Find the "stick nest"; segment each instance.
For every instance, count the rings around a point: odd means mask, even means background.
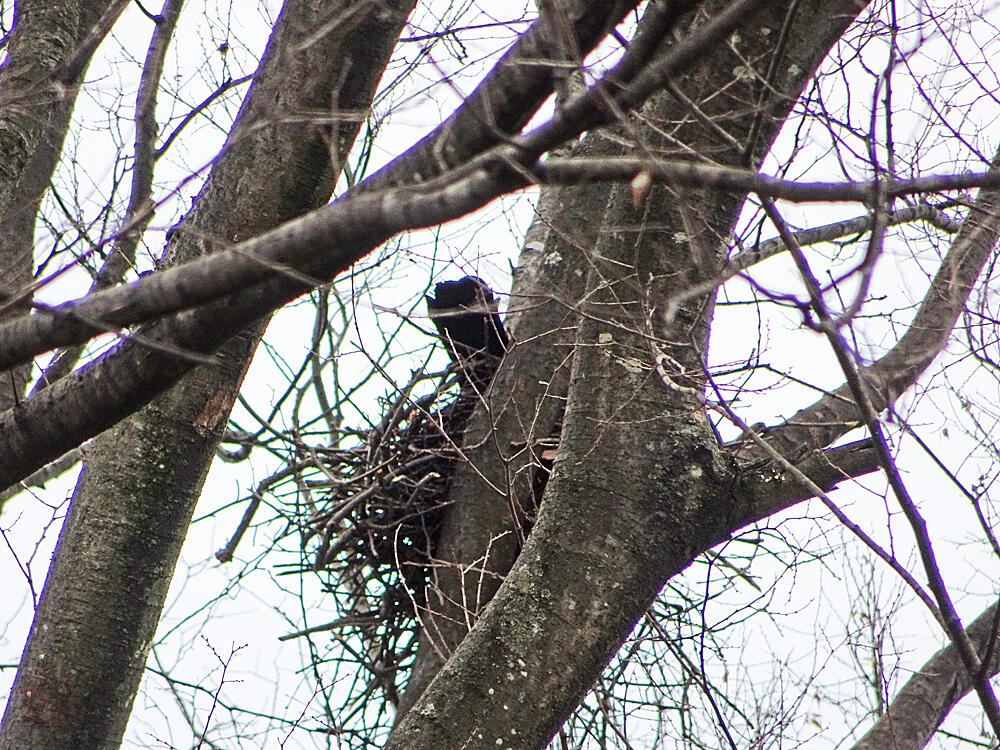
[[[310,517],[303,545],[316,544],[312,568],[334,572],[337,592],[347,597],[346,616],[324,629],[358,628],[364,637],[368,658],[364,663],[393,700],[396,686],[390,674],[411,656],[416,646],[417,612],[426,605],[426,589],[435,553],[452,473],[459,458],[462,433],[478,397],[472,389],[464,388],[455,396],[454,379],[442,383],[432,394],[413,400],[414,385],[430,376],[420,373],[392,400],[384,399],[384,417],[370,430],[357,432],[357,447],[337,451],[329,473],[332,486]]]

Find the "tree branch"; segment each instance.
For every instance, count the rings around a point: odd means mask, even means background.
[[[877,412],[870,399],[868,384],[864,381],[832,316],[825,304],[820,287],[799,247],[791,236],[782,218],[770,200],[764,198],[763,207],[785,241],[808,290],[810,303],[818,319],[820,328],[827,338],[842,370],[862,421],[868,430],[888,482],[913,532],[930,590],[936,600],[941,624],[959,655],[996,737],[1000,737],[1000,705],[989,681],[984,675],[978,656],[963,627],[939,568],[926,525],[902,480],[884,436]],[[903,578],[909,583],[912,579],[908,573]]]
[[[11,208],[10,201],[16,186],[29,162],[51,113],[60,107],[65,99],[75,97],[77,83],[97,47],[127,5],[129,0],[90,0],[86,2],[52,3],[41,1],[19,3],[5,63],[0,69],[0,151],[5,157],[0,163],[0,217]],[[81,19],[89,19],[90,15],[97,15],[97,21],[85,29],[80,27]]]
[[[260,283],[295,275],[300,282],[318,286],[371,250],[373,240],[379,243],[402,231],[430,226],[463,216],[503,194],[527,186],[523,173],[525,156],[508,147],[500,147],[463,168],[426,183],[348,197],[227,250],[139,279],[126,287],[95,293],[78,300],[0,325],[0,368],[8,368],[58,346],[79,344],[104,332],[118,330],[238,293]],[[552,172],[587,173],[589,166],[579,170],[579,164],[594,164],[594,176],[625,178],[647,172],[676,186],[712,188],[740,193],[747,191],[799,201],[853,201],[868,203],[874,199],[875,182],[797,183],[743,170],[675,162],[651,164],[641,160],[596,160],[568,159],[539,163],[529,171],[545,175]],[[1000,187],[1000,170],[983,173],[935,176],[883,183],[884,190],[895,196],[981,186]],[[291,298],[276,296],[273,310]],[[599,165],[612,165],[610,172]]]
[[[151,202],[154,166],[157,157],[155,147],[157,131],[156,112],[156,97],[162,76],[165,57],[180,15],[183,0],[172,0],[166,2],[157,20],[144,63],[136,99],[134,153],[129,201],[120,230],[88,294],[120,284],[127,271],[135,265],[135,251],[141,236],[152,217]],[[35,389],[46,387],[71,371],[76,364],[83,350],[83,343],[79,342],[56,355],[35,384]]]
[[[561,13],[542,12],[537,20],[513,45],[486,77],[447,120],[407,151],[360,184],[357,191],[377,191],[388,187],[427,180],[461,166],[470,159],[505,140],[522,129],[552,92],[556,81],[581,64],[583,59],[598,43],[638,2],[622,0],[610,3],[600,3],[593,0],[573,0],[560,5]],[[668,14],[674,19],[698,3],[690,0],[668,3]]]
[[[955,646],[951,643],[931,657],[904,685],[872,728],[850,750],[919,750],[928,743],[938,727],[955,705],[972,690],[973,684]],[[978,616],[966,629],[967,636],[979,654],[985,656],[993,645],[992,659],[983,665],[983,677],[995,676],[1000,670],[1000,652],[992,641],[998,605],[993,605]]]
[[[765,197],[793,202],[857,202],[873,206],[879,191],[890,199],[915,194],[932,193],[979,188],[1000,188],[1000,171],[992,169],[984,172],[929,176],[907,179],[830,182],[804,182],[773,177],[750,170],[675,160],[652,161],[646,159],[624,158],[612,160],[556,159],[536,164],[532,169],[532,175],[540,184],[582,184],[593,181],[630,182],[641,175],[678,187],[696,187],[743,193],[755,193]]]
[[[195,289],[207,299],[215,298],[219,289],[248,287],[241,292],[156,324],[143,335],[198,353],[210,353],[234,332],[349,267],[392,234],[407,228],[431,225],[466,214],[502,193],[526,185],[525,166],[540,156],[512,146],[505,146],[427,184],[346,198],[258,237],[239,250],[215,254],[223,262],[215,265],[209,257],[187,266],[198,270],[179,279],[168,270],[139,283],[153,283],[175,308],[185,304],[187,290]],[[89,367],[63,380],[58,391],[37,402],[33,397],[16,410],[0,416],[0,425],[18,423],[19,430],[5,430],[0,442],[0,455],[12,457],[0,471],[0,486],[6,486],[141,406],[176,380],[193,365],[136,346],[134,342],[106,355]],[[54,326],[74,333],[61,338],[67,344],[86,329],[107,324],[88,315],[88,320],[61,316]],[[697,38],[720,34],[738,19],[726,12],[708,23]],[[32,354],[6,335],[3,339],[4,360],[12,363]],[[697,58],[686,52],[673,58],[675,75],[694,63]],[[154,302],[141,296],[131,300],[144,318]],[[135,294],[136,284],[104,295]],[[118,390],[112,393],[104,384],[115,383]],[[276,257],[267,247],[283,248]],[[747,0],[736,7],[754,7]],[[270,281],[247,286],[267,277]],[[659,73],[669,68],[659,64]]]
[[[963,225],[932,281],[913,320],[897,344],[877,361],[860,369],[860,376],[867,386],[875,411],[883,410],[912,385],[944,348],[982,270],[1000,238],[1000,191],[995,186],[1000,174],[1000,169],[991,169],[991,187],[982,189],[971,206]],[[796,413],[783,424],[769,429],[767,439],[783,455],[795,456],[803,446],[828,445],[860,424],[850,387],[846,384]]]

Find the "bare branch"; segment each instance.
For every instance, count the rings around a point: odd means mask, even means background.
[[[180,15],[183,0],[168,0],[158,16],[143,68],[136,100],[134,160],[132,170],[132,183],[129,201],[120,230],[88,294],[111,287],[121,282],[128,270],[134,266],[136,245],[153,216],[151,205],[153,174],[156,156],[155,142],[157,133],[156,110],[156,96],[162,75],[166,53]],[[46,387],[72,370],[83,350],[82,342],[58,353],[36,383],[35,388]]]
[[[912,529],[930,589],[937,603],[941,624],[954,645],[996,736],[1000,738],[1000,705],[988,679],[984,674],[978,656],[963,627],[939,568],[926,524],[903,482],[883,433],[876,410],[869,395],[870,391],[854,362],[837,324],[825,304],[819,284],[813,275],[803,254],[771,201],[763,199],[764,209],[786,243],[809,291],[810,302],[819,322],[820,329],[827,337],[843,372],[862,421],[868,430],[889,484]],[[913,579],[907,574],[901,574],[909,582]]]
[[[876,362],[861,368],[860,375],[866,384],[873,408],[883,410],[915,382],[945,346],[982,270],[1000,237],[1000,191],[994,186],[981,190],[923,299],[914,319],[896,345]],[[815,448],[828,445],[857,426],[858,417],[849,386],[845,385],[796,413],[783,424],[769,430],[768,441],[785,455],[793,455],[804,446]],[[993,180],[1000,176],[1000,170],[992,170]]]
[[[18,20],[12,33],[7,58],[0,70],[0,89],[4,93],[0,105],[0,151],[5,155],[0,167],[0,217],[10,208],[10,198],[34,151],[50,112],[60,106],[63,100],[75,98],[77,82],[97,47],[127,5],[129,0],[90,0],[86,10],[97,12],[97,22],[87,29],[78,29],[71,19],[78,14],[77,4],[54,3],[46,7],[33,8],[27,3],[19,9]],[[34,65],[35,60],[45,60],[45,65]]]
[[[359,190],[381,190],[388,186],[426,180],[461,166],[469,159],[503,142],[505,138],[520,131],[553,90],[557,80],[581,64],[583,58],[638,2],[627,0],[610,3],[597,3],[592,0],[574,0],[558,13],[542,13],[537,21],[525,32],[452,116],[405,153],[380,170],[358,186]],[[684,0],[668,4],[668,13],[672,22],[697,3]],[[571,19],[573,26],[568,30],[562,23],[564,18]]]
[[[878,190],[882,190],[887,197],[896,198],[910,195],[965,190],[972,188],[995,188],[1000,186],[1000,174],[995,170],[973,173],[928,176],[910,179],[837,182],[803,182],[777,178],[748,170],[683,161],[653,161],[641,159],[624,158],[620,159],[554,159],[534,165],[531,173],[541,184],[582,184],[593,181],[628,182],[641,175],[678,187],[698,187],[742,193],[755,193],[761,196],[793,202],[856,202],[874,206]]]
[[[521,158],[506,146],[495,155],[481,157],[466,168],[416,187],[404,187],[342,200],[228,250],[140,279],[127,287],[98,293],[34,316],[20,318],[0,326],[0,369],[12,366],[57,346],[81,343],[101,333],[137,324],[212,301],[271,279],[283,286],[294,276],[294,293],[275,293],[270,311],[303,292],[302,284],[319,285],[369,251],[371,241],[381,242],[401,231],[433,225],[463,216],[502,194],[526,186],[520,175],[508,168]],[[652,168],[656,175],[676,185],[707,187],[743,192],[747,189],[792,200],[838,201],[873,201],[876,182],[800,183],[772,178],[748,171],[678,162]],[[963,175],[947,175],[889,182],[883,188],[893,196],[1000,184],[1000,171]],[[628,165],[626,172],[597,170],[603,177],[613,173],[623,177],[649,171],[649,163],[638,160],[594,161],[598,164]],[[568,160],[555,165],[577,165],[585,160]],[[535,167],[545,173],[552,168],[551,162]]]
[[[956,648],[952,643],[934,654],[906,683],[891,702],[886,712],[855,746],[851,750],[918,750],[927,744],[940,724],[956,704],[973,689],[973,683]],[[967,637],[979,654],[989,654],[995,638],[994,626],[998,607],[994,604],[979,615],[966,629]],[[1000,652],[993,647],[991,660],[983,664],[983,678],[993,676],[1000,672]]]

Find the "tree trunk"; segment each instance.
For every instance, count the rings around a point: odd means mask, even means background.
[[[224,346],[219,367],[198,369],[163,396],[95,441],[72,501],[3,719],[0,748],[114,748],[120,744],[173,571],[193,510],[240,383],[264,326],[256,324]],[[173,230],[168,262],[178,262],[269,229],[324,202],[332,191],[334,171],[330,156],[343,160],[360,126],[360,118],[352,117],[331,126],[325,122],[293,128],[302,111],[365,112],[413,3],[408,0],[371,6],[346,2],[334,7],[319,0],[286,3],[228,143],[188,216]],[[261,165],[275,165],[265,176],[260,174]],[[327,35],[315,35],[326,23]]]
[[[6,302],[10,295],[24,293],[32,283],[34,236],[36,214],[58,160],[84,72],[103,34],[90,38],[94,30],[106,30],[98,22],[109,7],[120,13],[125,4],[104,0],[89,0],[85,2],[19,2],[4,64],[0,71],[0,245],[0,294]],[[23,398],[30,368],[26,365],[5,372],[0,387],[0,412],[5,411]],[[72,77],[65,86],[46,79],[78,54]],[[26,314],[30,309],[32,297],[27,293],[0,318]]]
[[[443,565],[430,600],[442,608],[422,618],[427,630],[409,691],[425,691],[395,727],[387,748],[542,747],[571,712],[665,582],[743,522],[752,492],[730,457],[720,451],[700,400],[712,298],[693,299],[680,311],[670,331],[659,325],[666,299],[714,275],[725,259],[726,241],[743,200],[737,196],[656,188],[638,199],[629,186],[611,187],[605,199],[590,187],[566,191],[542,255],[557,272],[530,277],[551,285],[524,294],[515,286],[512,305],[529,296],[513,330],[518,343],[510,364],[506,362],[465,438],[472,468],[458,470],[441,546]],[[738,167],[765,154],[806,81],[858,12],[858,5],[804,2],[791,11],[785,3],[769,3],[758,16],[746,19],[734,49],[708,50],[696,72],[677,82],[700,115],[664,93],[645,112],[645,118],[678,138],[692,152]],[[563,396],[567,403],[558,455],[537,522],[508,578],[499,585],[518,548],[509,509],[525,495],[516,482],[534,461],[515,449],[557,423]],[[617,135],[639,153],[670,156],[677,146],[632,120]],[[732,80],[745,60],[758,60],[757,79]],[[570,354],[566,332],[577,328],[570,384],[563,390]],[[781,29],[790,23],[784,43],[777,51],[763,28]],[[592,230],[596,206],[607,203],[599,233]],[[447,654],[452,656],[431,683],[432,673]],[[590,275],[585,294],[576,280]],[[583,313],[576,321],[566,313],[575,309]]]

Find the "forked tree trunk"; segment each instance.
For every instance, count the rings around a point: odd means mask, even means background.
[[[668,297],[712,276],[720,266],[742,197],[690,191],[682,195],[660,188],[636,201],[628,186],[562,188],[545,203],[545,246],[527,245],[520,260],[531,272],[516,275],[507,322],[518,343],[470,424],[465,443],[470,465],[459,468],[452,487],[434,588],[429,594],[420,651],[402,707],[416,713],[398,721],[390,747],[461,747],[466,742],[540,748],[567,716],[669,575],[680,572],[694,557],[746,521],[751,494],[734,495],[736,471],[719,452],[702,407],[684,389],[698,390],[711,313],[712,298],[694,299],[678,317],[681,327],[667,331],[654,325]],[[767,3],[761,14],[747,18],[731,49],[710,49],[692,74],[677,82],[697,111],[664,92],[644,113],[659,127],[714,162],[741,167],[766,153],[806,81],[861,8],[856,4],[812,1],[797,4],[782,49],[773,48],[790,8],[786,3]],[[538,464],[537,442],[556,430],[565,404],[559,456],[540,516],[520,557],[510,507],[529,498],[530,474]],[[620,127],[614,144],[592,134],[577,149],[588,154],[620,155],[623,141],[635,140],[634,151],[668,157],[686,153],[636,120]],[[676,389],[649,367],[657,355],[649,340],[681,340],[679,350],[663,352],[687,368]],[[757,79],[734,80],[745,60],[758,60]],[[451,653],[455,654],[423,700],[417,700]],[[729,3],[708,3],[708,16]],[[504,586],[499,586],[516,557],[518,562]],[[699,116],[713,121],[719,130],[704,126]]]
[[[0,749],[115,748],[120,744],[187,527],[239,386],[263,328],[262,322],[246,321],[251,326],[220,351],[221,367],[198,369],[153,403],[95,440],[73,498],[38,607],[0,732]],[[286,3],[227,146],[188,215],[174,231],[169,260],[174,263],[260,233],[323,203],[332,191],[334,172],[330,154],[342,161],[352,144],[376,87],[413,2],[409,0],[363,4],[302,0]],[[302,123],[301,112],[350,112],[341,123]]]

